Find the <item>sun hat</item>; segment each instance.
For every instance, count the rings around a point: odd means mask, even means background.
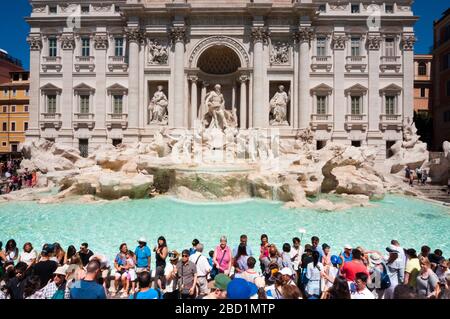
[[[386,250],[390,253],[395,253],[399,254],[400,252],[398,248],[399,247],[397,247],[393,245],[388,246],[390,247],[386,247]]]
[[[68,265],[63,265],[65,266],[61,266],[56,269],[53,274],[58,275],[62,275],[66,276],[68,267]]]
[[[377,253],[373,253],[369,254],[369,261],[371,264],[375,264],[376,265],[381,264],[382,260],[382,257]]]
[[[179,252],[175,250],[172,251],[168,254],[171,254],[171,257],[168,259],[173,260],[177,260],[179,257]]]
[[[258,289],[256,285],[245,280],[241,278],[237,278],[237,279],[230,280],[232,281],[228,284],[227,291],[227,299],[250,299],[250,297],[256,294],[258,290]]]
[[[334,255],[332,255],[330,259],[332,264],[341,264],[341,260],[338,256]]]
[[[219,274],[213,279],[215,280],[214,287],[223,291],[227,290],[227,288],[231,280],[229,277],[223,274]]]
[[[288,267],[285,267],[281,269],[280,273],[281,275],[285,275],[292,276],[293,274],[293,273],[292,269]]]
[[[352,246],[348,244],[346,244],[345,246],[344,244],[344,249],[352,249]]]
[[[143,242],[143,243],[147,243],[147,241],[145,237],[140,237],[137,241],[138,243]]]

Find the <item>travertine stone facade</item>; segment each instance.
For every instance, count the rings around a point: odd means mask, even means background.
[[[413,48],[415,40],[413,26],[417,19],[411,10],[412,0],[361,0],[357,2],[343,1],[281,0],[275,1],[251,0],[175,0],[81,1],[31,0],[33,11],[28,21],[31,27],[29,38],[31,54],[31,111],[30,130],[26,133],[29,139],[46,138],[86,148],[95,144],[143,141],[150,141],[154,133],[162,127],[184,130],[201,124],[207,111],[206,97],[216,84],[220,84],[228,113],[237,116],[238,128],[279,129],[283,138],[294,138],[299,130],[310,126],[319,147],[329,140],[356,145],[380,145],[380,159],[385,158],[385,147],[402,138],[403,123],[411,122],[413,117]],[[273,120],[273,109],[270,102],[281,86],[288,96],[282,106],[282,120]],[[155,103],[154,97],[161,87],[167,102]],[[160,111],[157,121],[151,117],[156,107]]]

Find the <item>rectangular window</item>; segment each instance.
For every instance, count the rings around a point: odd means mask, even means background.
[[[116,5],[115,6],[115,12],[118,13],[120,12],[120,6]]]
[[[7,124],[8,123],[4,122],[2,124],[2,131],[6,132],[7,130]]]
[[[16,111],[16,106],[11,106],[11,113],[15,113]]]
[[[447,97],[450,97],[450,81],[449,79],[446,83],[446,93]]]
[[[6,142],[2,142],[2,146],[4,147],[8,145],[7,144]]]
[[[22,81],[27,81],[29,78],[29,74],[27,73],[23,73],[22,76]]]
[[[385,111],[387,115],[395,115],[395,105],[396,97],[394,96],[386,96],[385,99]]]
[[[3,92],[3,96],[6,97],[8,96],[8,89],[4,89]]]
[[[90,96],[88,95],[81,95],[80,98],[80,113],[89,113],[89,104]]]
[[[29,112],[29,106],[28,105],[24,105],[24,112]]]
[[[25,92],[25,96],[27,96],[28,98],[29,94],[29,89],[26,89]]]
[[[113,98],[113,113],[116,114],[122,114],[123,112],[123,96],[121,95],[114,95]]]
[[[326,56],[326,38],[324,37],[318,37],[317,40],[317,56],[322,57]]]
[[[395,39],[393,38],[386,38],[385,41],[385,52],[386,56],[392,57],[395,56]]]
[[[326,96],[317,96],[317,114],[326,114],[327,110],[326,109]]]
[[[49,6],[49,13],[52,14],[56,14],[57,12],[57,7],[56,5],[53,5]]]
[[[354,115],[360,115],[361,113],[361,96],[351,96],[351,114]]]
[[[17,90],[15,89],[13,89],[13,97],[16,97],[17,95]]]
[[[3,113],[7,113],[8,111],[8,106],[3,106],[2,109]]]
[[[47,113],[54,114],[56,113],[56,95],[47,95]]]
[[[112,143],[114,147],[116,147],[121,144],[122,144],[122,139],[112,139]]]
[[[320,4],[319,7],[319,12],[323,12],[322,13],[326,12],[326,5],[324,4]]]
[[[424,98],[425,96],[426,98],[426,89],[424,88],[420,88],[420,97]]]
[[[116,57],[121,56],[123,56],[123,38],[117,37],[119,38],[115,38],[115,55]]]
[[[351,146],[356,147],[361,147],[361,141],[356,140],[352,140],[351,142]]]
[[[90,38],[84,37],[86,38],[82,38],[81,41],[82,42],[81,44],[82,56],[85,57],[89,57],[90,55]]]
[[[11,142],[11,152],[15,153],[18,152],[18,143],[16,142]]]
[[[81,12],[82,14],[86,14],[90,12],[90,8],[89,5],[86,5],[81,7]]]
[[[385,12],[391,14],[395,13],[394,12],[394,6],[391,4],[386,4],[385,7]]]
[[[24,122],[24,131],[27,131],[28,129],[28,122]]]
[[[12,132],[16,131],[16,124],[17,123],[13,122],[11,124],[11,130]]]
[[[351,13],[358,13],[360,12],[360,8],[359,4],[352,4],[351,7]]]
[[[14,73],[13,76],[13,81],[20,81],[20,74],[18,73]]]
[[[56,57],[57,55],[57,39],[55,38],[49,38],[49,43],[48,41],[49,47],[49,56],[52,57]]]
[[[358,37],[352,37],[351,40],[351,56],[355,57],[356,56],[360,56],[360,38]]]
[[[450,111],[446,111],[445,113],[444,111],[444,122],[450,122]]]

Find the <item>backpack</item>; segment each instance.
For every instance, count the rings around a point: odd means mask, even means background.
[[[381,273],[380,280],[380,288],[382,289],[386,289],[390,287],[391,285],[391,283],[389,275],[388,276],[386,265],[382,263],[383,268],[383,272]]]

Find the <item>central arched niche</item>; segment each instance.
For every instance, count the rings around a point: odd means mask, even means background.
[[[235,52],[235,51],[228,47],[223,45],[215,45],[205,50],[201,55],[198,61],[197,66],[200,70],[207,74],[217,75],[221,75],[230,74],[236,72],[241,66],[240,58]]]

